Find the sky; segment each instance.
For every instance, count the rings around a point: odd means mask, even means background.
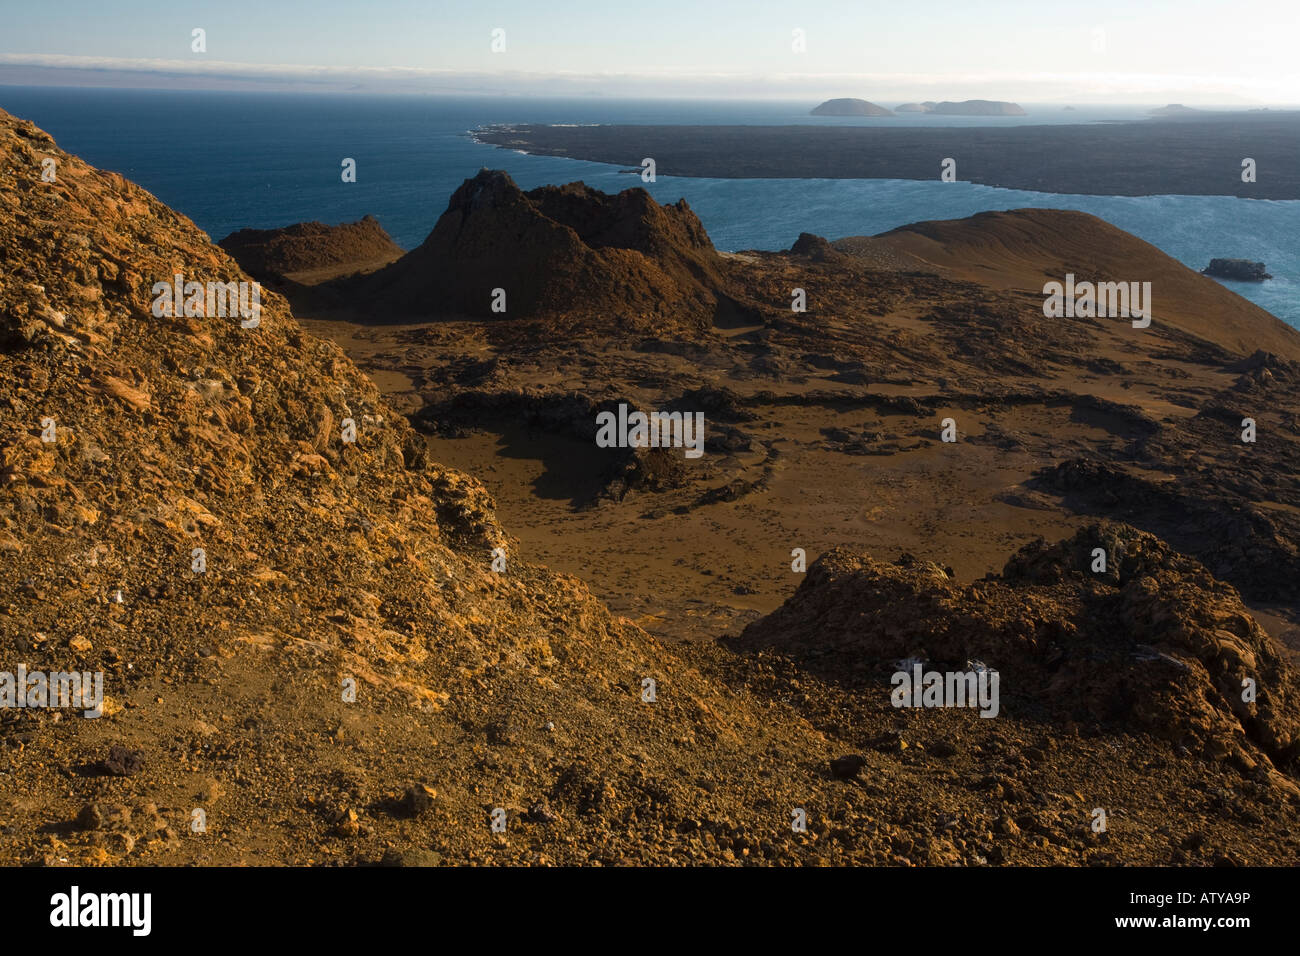
[[[1300,105],[1297,0],[1093,0],[1089,2],[1010,0],[818,0],[811,2],[672,0],[456,0],[197,0],[6,0],[0,32],[0,83],[604,96],[793,98],[846,95],[882,100],[983,97],[1038,102]],[[192,50],[194,29],[205,30],[206,51]]]

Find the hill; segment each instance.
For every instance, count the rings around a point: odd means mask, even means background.
[[[886,116],[893,115],[892,111],[865,100],[857,98],[837,98],[825,101],[812,109],[809,115],[842,116]]]
[[[941,115],[974,115],[985,116],[1008,115],[1019,116],[1026,115],[1025,110],[1016,103],[1000,101],[981,100],[977,99],[957,102],[949,101],[922,104],[930,112]]]
[[[1077,280],[1151,282],[1155,323],[1166,324],[1242,357],[1262,349],[1293,360],[1300,360],[1300,333],[1218,283],[1194,272],[1153,246],[1097,218],[1081,212],[1037,209],[982,213],[966,219],[918,223],[901,227],[877,238],[892,249],[924,261],[946,274],[994,287],[1040,295],[1047,281],[1063,282],[1067,273],[1073,273]]]
[[[403,251],[382,228],[373,216],[366,216],[358,222],[329,226],[319,222],[300,223],[277,229],[241,229],[225,237],[218,244],[251,275],[263,281],[282,279],[300,273],[322,274],[341,266],[386,264],[402,255]]]
[[[504,172],[484,170],[457,189],[429,236],[419,247],[381,271],[340,286],[340,294],[380,304],[397,316],[412,318],[454,315],[542,321],[549,331],[594,324],[606,330],[647,331],[670,329],[705,330],[730,308],[723,265],[700,222],[684,201],[663,207],[638,187],[611,197],[578,183],[523,192]]]

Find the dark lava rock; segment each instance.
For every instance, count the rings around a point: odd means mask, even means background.
[[[408,817],[416,817],[430,808],[436,795],[436,791],[424,785],[417,784],[407,788],[404,792],[402,797],[397,803],[397,810],[400,815]]]
[[[115,776],[132,776],[142,771],[144,767],[144,757],[142,751],[129,749],[121,745],[115,745],[110,748],[107,758],[98,765],[98,769],[102,773]]]
[[[539,801],[531,805],[524,818],[530,822],[544,824],[548,824],[552,822],[556,819],[556,815],[549,810],[544,802]]]
[[[98,830],[104,825],[104,815],[99,805],[92,803],[82,807],[75,820],[77,828],[83,830]]]
[[[851,754],[831,759],[830,764],[831,772],[836,777],[842,779],[852,779],[858,775],[867,762],[861,754]]]
[[[790,249],[791,254],[806,257],[818,262],[843,262],[849,259],[846,255],[834,249],[829,241],[822,237],[803,231]]]
[[[485,729],[488,742],[493,745],[508,745],[515,742],[516,730],[514,726],[506,721],[497,721],[488,725]]]

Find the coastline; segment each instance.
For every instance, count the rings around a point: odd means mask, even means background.
[[[873,179],[938,180],[944,158],[956,159],[955,179],[980,185],[1063,194],[1120,196],[1187,195],[1282,200],[1300,200],[1300,171],[1290,159],[1300,151],[1300,112],[1273,112],[1088,125],[1021,125],[1009,127],[750,126],[497,124],[472,130],[473,141],[532,155],[562,157],[639,169],[644,157],[654,157],[658,174],[692,178]],[[1254,159],[1260,172],[1255,183],[1241,181],[1243,159]]]

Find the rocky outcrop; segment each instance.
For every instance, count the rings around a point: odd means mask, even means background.
[[[479,317],[544,319],[552,332],[561,328],[610,331],[707,330],[726,297],[726,270],[698,218],[684,200],[664,207],[639,187],[610,196],[578,183],[523,192],[505,172],[484,170],[458,188],[424,244],[394,264],[349,286],[345,292],[405,316],[465,315]]]
[[[825,101],[810,111],[810,115],[829,116],[886,116],[893,115],[892,111],[865,100],[857,98],[836,98]]]
[[[1214,258],[1202,272],[1204,275],[1238,281],[1263,281],[1273,278],[1267,271],[1264,263],[1242,259]]]
[[[1040,540],[1012,556],[1002,573],[962,586],[942,567],[906,556],[892,565],[837,548],[810,566],[804,583],[783,607],[745,630],[733,645],[747,653],[773,648],[826,679],[862,691],[872,687],[886,703],[888,688],[880,688],[902,660],[917,660],[936,670],[965,670],[973,660],[999,671],[1003,713],[1017,712],[1153,733],[1219,759],[1234,755],[1250,767],[1263,755],[1280,768],[1293,770],[1300,750],[1300,694],[1294,672],[1268,636],[1245,610],[1235,589],[1214,579],[1198,562],[1177,553],[1159,539],[1118,523],[1087,526],[1072,538],[1051,546]],[[1105,570],[1099,570],[1098,549],[1105,558]],[[1257,696],[1242,695],[1249,682]]]
[[[356,222],[330,226],[317,222],[300,223],[277,229],[242,229],[225,237],[218,244],[249,274],[264,281],[283,278],[287,274],[355,264],[363,264],[395,259],[404,253],[374,218],[368,215]]]
[[[829,241],[820,236],[804,232],[800,234],[795,243],[791,246],[790,253],[795,256],[805,257],[817,262],[843,262],[848,258],[845,254],[836,250]]]

